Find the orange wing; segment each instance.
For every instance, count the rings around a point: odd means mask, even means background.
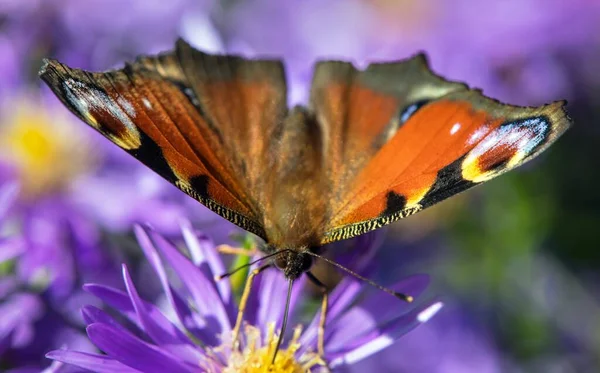
[[[425,56],[421,54],[400,63],[372,64],[364,71],[357,70],[351,63],[335,61],[320,62],[316,67],[311,92],[310,107],[324,131],[324,158],[334,196],[334,204],[339,205],[343,203],[355,177],[375,155],[396,133],[404,124],[409,113],[419,107],[422,103],[454,91],[468,89],[463,83],[449,82],[433,74],[428,70]]]
[[[256,60],[251,61],[232,56],[212,56],[196,50],[180,40],[174,52],[153,57],[142,57],[123,69],[101,73],[94,73],[70,68],[54,60],[46,61],[40,72],[41,77],[68,108],[81,119],[182,190],[215,212],[243,228],[264,238],[263,216],[258,200],[248,193],[264,176],[264,161],[267,156],[268,140],[286,114],[286,88],[283,67],[279,61]]]
[[[564,102],[558,102],[538,108],[528,108],[505,105],[485,97],[478,90],[470,90],[462,84],[446,81],[431,74],[421,56],[405,62],[373,65],[363,72],[353,71],[353,79],[339,79],[327,72],[313,94],[317,118],[327,123],[331,133],[329,152],[336,166],[329,172],[334,184],[344,185],[335,196],[321,244],[357,236],[403,218],[516,167],[533,158],[558,138],[571,124],[563,108]]]

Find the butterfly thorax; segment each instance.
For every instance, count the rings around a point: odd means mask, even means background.
[[[331,187],[324,166],[321,132],[317,122],[305,108],[295,107],[281,124],[282,128],[271,140],[271,154],[278,155],[271,159],[268,170],[264,174],[264,185],[260,188],[259,207],[264,211],[262,224],[264,228],[267,242],[277,248],[301,248],[319,245],[323,228],[329,214],[330,191]]]

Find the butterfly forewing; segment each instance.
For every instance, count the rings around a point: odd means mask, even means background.
[[[463,90],[449,93],[435,100],[430,101],[414,111],[401,128],[380,150],[369,162],[353,181],[344,203],[333,215],[325,236],[324,243],[361,234],[412,214],[471,187],[493,178],[520,165],[533,158],[553,142],[568,128],[570,121],[563,108],[564,102],[558,102],[538,108],[530,108],[505,105],[485,97],[477,90]]]
[[[153,57],[142,57],[124,69],[101,73],[92,73],[68,67],[56,61],[47,61],[40,74],[63,103],[80,118],[172,183],[222,216],[242,227],[264,238],[262,199],[254,193],[266,171],[262,166],[268,144],[268,134],[281,122],[286,110],[286,92],[282,64],[275,61],[248,61],[237,57],[208,55],[193,49],[181,40],[174,52]]]

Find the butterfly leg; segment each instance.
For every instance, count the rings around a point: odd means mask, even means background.
[[[318,355],[321,361],[325,367],[327,371],[331,371],[325,360],[325,348],[324,344],[325,334],[325,327],[328,308],[328,296],[329,296],[327,287],[319,280],[310,272],[310,271],[306,272],[308,279],[315,284],[319,289],[322,293],[322,298],[321,311],[317,334],[318,337],[317,342],[317,349]]]
[[[239,334],[243,320],[245,310],[249,296],[252,285],[255,277],[263,271],[271,266],[271,264],[265,264],[251,271],[247,279],[241,298],[239,305],[238,313],[236,321],[234,328],[232,332],[232,344],[235,350],[238,346],[238,342]]]
[[[217,251],[224,254],[235,255],[249,256],[251,257],[255,256],[259,254],[259,251],[254,246],[252,249],[248,249],[229,246],[224,244],[225,245],[220,245],[217,247]]]

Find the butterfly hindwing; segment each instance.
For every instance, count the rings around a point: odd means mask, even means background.
[[[239,226],[265,238],[259,201],[249,191],[260,181],[264,171],[260,165],[266,155],[267,139],[262,134],[274,130],[286,112],[286,93],[283,68],[280,62],[262,60],[248,61],[238,57],[209,55],[198,51],[180,40],[175,51],[153,57],[142,57],[123,69],[100,73],[93,73],[68,67],[54,60],[47,61],[40,74],[53,91],[74,114],[169,181],[216,212]]]
[[[564,102],[558,102],[537,108],[528,108],[505,105],[483,96],[480,91],[458,88],[436,97],[420,100],[412,107],[408,98],[410,110],[399,108],[402,124],[388,140],[365,164],[350,183],[339,204],[333,211],[322,244],[359,235],[410,215],[464,190],[488,180],[520,165],[533,158],[553,142],[568,128],[570,121],[563,108]],[[391,117],[389,122],[398,121],[398,117]]]

